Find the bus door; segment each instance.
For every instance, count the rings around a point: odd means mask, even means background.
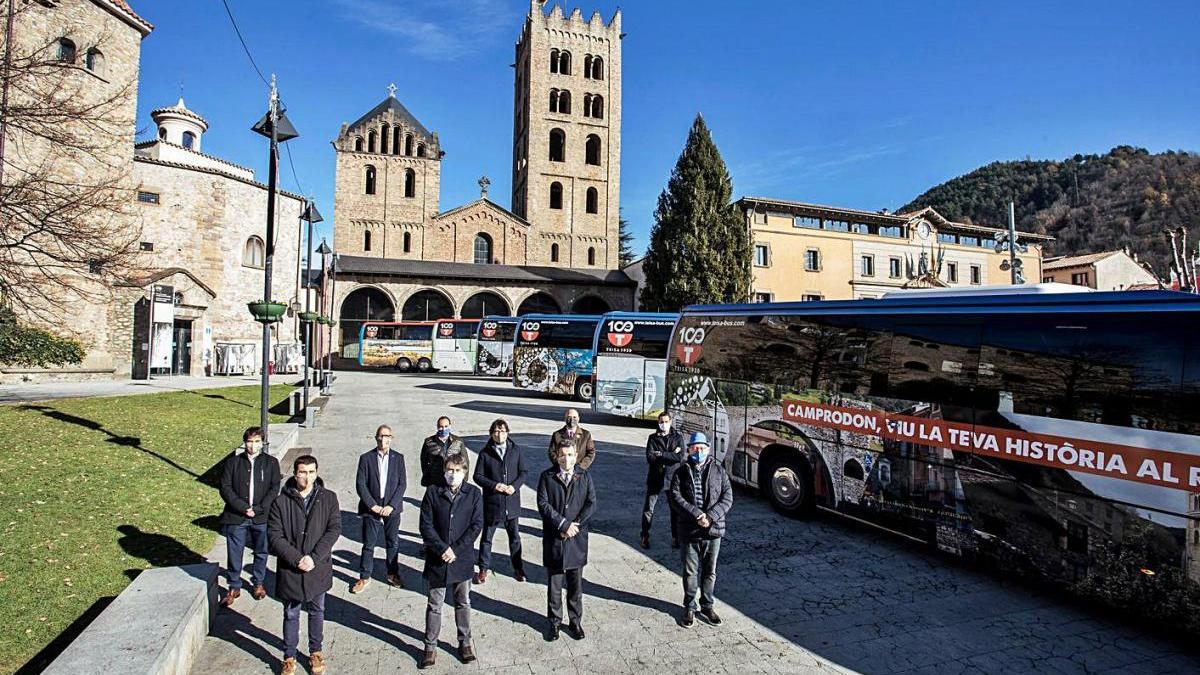
[[[662,359],[653,359],[647,358],[642,360],[642,376],[640,382],[642,390],[640,399],[641,403],[640,415],[644,418],[652,419],[665,409],[666,379],[666,361]]]
[[[734,476],[745,479],[747,475],[746,456],[744,449],[747,425],[747,414],[753,394],[751,385],[744,382],[714,379],[718,402],[712,411],[713,419],[712,426],[714,433],[709,440],[714,457],[725,464],[732,472]]]

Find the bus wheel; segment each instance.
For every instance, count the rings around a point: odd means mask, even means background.
[[[797,455],[782,455],[772,462],[763,480],[763,488],[769,501],[777,511],[790,517],[803,517],[810,513],[814,504],[811,472],[806,462]]]
[[[417,364],[417,368],[418,372],[424,373],[428,372],[432,369],[432,365],[430,360],[425,358],[421,358]]]
[[[412,365],[411,361],[407,358],[401,358],[396,361],[395,367],[401,372],[408,372],[412,369]]]
[[[577,382],[575,388],[575,397],[582,402],[590,402],[593,394],[593,383],[589,380],[582,380]]]

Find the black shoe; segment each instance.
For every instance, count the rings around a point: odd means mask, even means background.
[[[643,533],[640,538],[640,542],[641,548],[646,549],[650,548],[650,541],[648,533]]]
[[[551,624],[545,636],[545,640],[549,642],[557,641],[560,636],[560,629],[559,624],[555,622]]]
[[[527,579],[524,570],[514,570],[514,580],[520,583],[524,583]]]
[[[692,610],[688,609],[689,610],[684,610],[681,620],[681,626],[689,628],[693,626],[695,622],[694,613]]]
[[[718,626],[722,624],[722,620],[713,608],[702,609],[700,613],[703,618],[711,625]]]
[[[579,640],[585,639],[585,634],[583,629],[581,623],[572,623],[569,627],[573,635],[574,639]]]

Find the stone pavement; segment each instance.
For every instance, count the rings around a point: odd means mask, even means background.
[[[189,376],[156,376],[149,380],[103,380],[80,382],[47,382],[0,385],[0,403],[26,402],[67,398],[120,396],[206,389],[260,384],[260,376],[197,377]],[[303,376],[298,374],[277,374],[271,376],[271,384],[282,384],[303,381]]]
[[[726,625],[683,628],[676,623],[682,593],[677,552],[670,548],[666,508],[656,519],[652,549],[644,552],[637,543],[644,478],[644,443],[650,425],[581,411],[583,422],[598,439],[599,456],[592,470],[599,497],[585,577],[585,641],[544,642],[545,590],[533,489],[523,488],[523,527],[529,583],[519,584],[511,579],[505,533],[498,531],[494,550],[496,574],[472,590],[473,634],[479,660],[467,667],[457,663],[452,611],[444,619],[438,665],[430,672],[541,673],[793,673],[858,671],[868,673],[1050,672],[1059,673],[1200,673],[1200,659],[1181,646],[1107,616],[993,577],[969,571],[908,542],[835,518],[793,521],[777,516],[760,497],[738,490],[722,550],[717,586],[718,609]],[[335,586],[327,601],[325,649],[332,673],[413,673],[422,648],[425,603],[415,511],[420,499],[418,448],[439,414],[449,414],[472,448],[481,446],[491,419],[506,417],[516,439],[541,468],[548,438],[570,403],[512,389],[506,382],[465,377],[401,375],[385,372],[341,373],[335,396],[315,429],[302,431],[300,445],[314,448],[326,486],[338,492],[343,511],[343,537],[335,551]],[[402,590],[382,583],[383,564],[375,565],[377,580],[357,597],[347,592],[356,575],[360,536],[353,485],[357,455],[373,445],[373,431],[380,422],[394,426],[397,449],[406,455],[410,491],[402,526]],[[273,599],[256,602],[245,593],[232,610],[221,610],[192,672],[197,675],[272,672],[280,657],[281,606]],[[220,542],[209,558],[224,562],[224,546]]]

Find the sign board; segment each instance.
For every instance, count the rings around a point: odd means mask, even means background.
[[[169,285],[155,284],[152,291],[152,295],[153,309],[152,310],[153,322],[157,324],[174,324],[174,287]]]

